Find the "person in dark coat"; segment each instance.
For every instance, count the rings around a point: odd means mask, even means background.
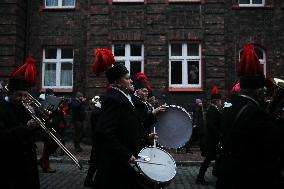
[[[72,118],[72,125],[74,129],[74,138],[73,138],[75,150],[76,152],[80,152],[83,150],[80,145],[81,141],[83,137],[84,121],[86,116],[85,103],[86,99],[81,92],[77,92],[76,94],[76,98],[71,102]]]
[[[7,189],[39,189],[40,185],[37,162],[36,151],[36,147],[34,141],[34,132],[39,125],[32,119],[27,110],[23,105],[28,94],[27,89],[32,86],[33,80],[30,80],[30,76],[24,79],[18,72],[21,67],[19,69],[12,73],[8,86],[9,91],[7,95],[8,97],[0,101],[0,145],[1,153],[0,157],[1,167],[1,177],[0,188]],[[34,59],[30,57],[25,60],[29,62],[23,65],[26,69],[34,69],[30,66],[34,66]]]
[[[238,69],[238,74],[240,78],[240,95],[233,101],[223,109],[223,114],[221,124],[222,135],[221,142],[222,150],[218,167],[216,189],[235,189],[258,188],[258,189],[271,188],[276,189],[284,187],[279,185],[281,176],[278,163],[279,157],[279,152],[283,151],[283,129],[283,125],[279,125],[271,114],[265,111],[264,102],[264,76],[257,56],[254,50],[253,44],[249,44],[244,47],[243,52]]]
[[[206,172],[211,162],[212,161],[216,159],[218,151],[218,144],[220,136],[220,132],[221,110],[222,103],[221,99],[221,95],[218,93],[218,89],[215,85],[214,87],[211,94],[211,102],[208,109],[206,113],[206,127],[205,140],[204,147],[200,148],[202,149],[202,154],[205,158],[203,162],[200,167],[196,182],[198,183],[196,184],[205,184],[206,182],[204,178]]]
[[[90,158],[89,162],[89,166],[87,174],[85,178],[84,185],[86,187],[93,187],[94,185],[94,178],[93,178],[97,170],[96,160],[95,155],[96,155],[95,148],[94,144],[92,146]],[[97,126],[97,122],[101,113],[101,103],[100,96],[95,96],[94,99],[92,99],[93,108],[91,113],[90,120],[91,127],[92,139],[94,140],[95,137],[95,131]],[[93,144],[94,142],[93,140]]]
[[[147,144],[149,139],[153,139],[155,135],[151,134],[147,135],[144,130],[139,116],[136,111],[129,94],[133,92],[134,88],[128,71],[125,66],[115,62],[114,66],[106,70],[106,76],[111,86],[103,97],[100,117],[98,121],[94,139],[95,143],[94,144],[97,152],[96,161],[97,159],[98,170],[95,177],[95,188],[100,189],[136,189],[140,188],[137,178],[138,174],[132,166],[137,162],[138,154],[141,150]],[[96,59],[94,67],[96,67],[96,64],[104,63],[102,55],[103,56],[107,54],[111,56],[111,51],[107,50],[103,50],[99,49],[96,54]],[[113,57],[111,57],[112,62],[114,63]],[[93,71],[97,74],[96,70]]]
[[[193,129],[191,138],[190,139],[185,146],[186,150],[186,153],[192,153],[191,148],[194,144],[197,144],[201,149],[203,145],[202,145],[204,137],[204,123],[205,113],[203,108],[203,104],[201,99],[196,99],[195,106],[193,111],[192,128]]]

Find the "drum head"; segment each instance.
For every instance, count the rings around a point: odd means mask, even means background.
[[[141,172],[147,177],[151,180],[158,183],[164,183],[168,182],[173,179],[176,174],[176,165],[174,160],[169,153],[161,149],[152,147],[148,147],[150,148],[145,148],[140,151],[139,156],[147,157],[147,161],[145,162],[137,162],[137,165]]]
[[[168,105],[166,111],[158,114],[157,117],[157,123],[155,124],[154,125],[159,138],[158,140],[158,144],[166,148],[172,148],[176,149],[181,147],[185,145],[189,140],[191,136],[192,132],[192,121],[191,117],[187,111],[183,108],[179,106],[172,105]]]

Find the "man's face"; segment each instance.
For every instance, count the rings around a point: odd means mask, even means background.
[[[15,104],[19,103],[23,101],[26,101],[27,100],[28,92],[26,91],[20,90],[16,90],[18,91],[14,91],[11,96],[11,102]]]
[[[142,99],[142,100],[147,101],[148,93],[148,92],[147,88],[142,88],[137,90],[136,91],[136,95]]]
[[[126,93],[128,94],[134,91],[133,82],[129,75],[130,74],[125,74],[125,75],[118,79],[116,83],[119,89],[120,89]]]

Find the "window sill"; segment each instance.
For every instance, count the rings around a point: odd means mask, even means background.
[[[43,11],[49,12],[53,12],[66,11],[75,11],[75,7],[71,7],[73,8],[43,8]]]
[[[56,93],[69,93],[73,92],[73,88],[50,88]],[[43,88],[39,91],[42,93],[44,93],[45,92],[47,88]]]
[[[235,10],[254,10],[258,9],[271,10],[273,9],[273,6],[243,6],[235,5],[230,9]]]
[[[167,3],[170,4],[187,4],[191,3],[194,4],[192,3],[199,4],[200,4],[204,2],[204,0],[167,0]]]
[[[203,92],[203,88],[183,88],[173,87],[169,87],[168,90],[170,92]]]

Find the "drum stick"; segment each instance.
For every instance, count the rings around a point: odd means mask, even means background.
[[[157,163],[151,162],[147,162],[139,160],[135,160],[135,162],[145,163],[149,164],[160,165],[167,166],[164,164]]]
[[[154,143],[153,147],[157,148],[156,147],[156,139],[154,137]],[[156,134],[156,131],[154,126],[153,129],[153,133]]]

